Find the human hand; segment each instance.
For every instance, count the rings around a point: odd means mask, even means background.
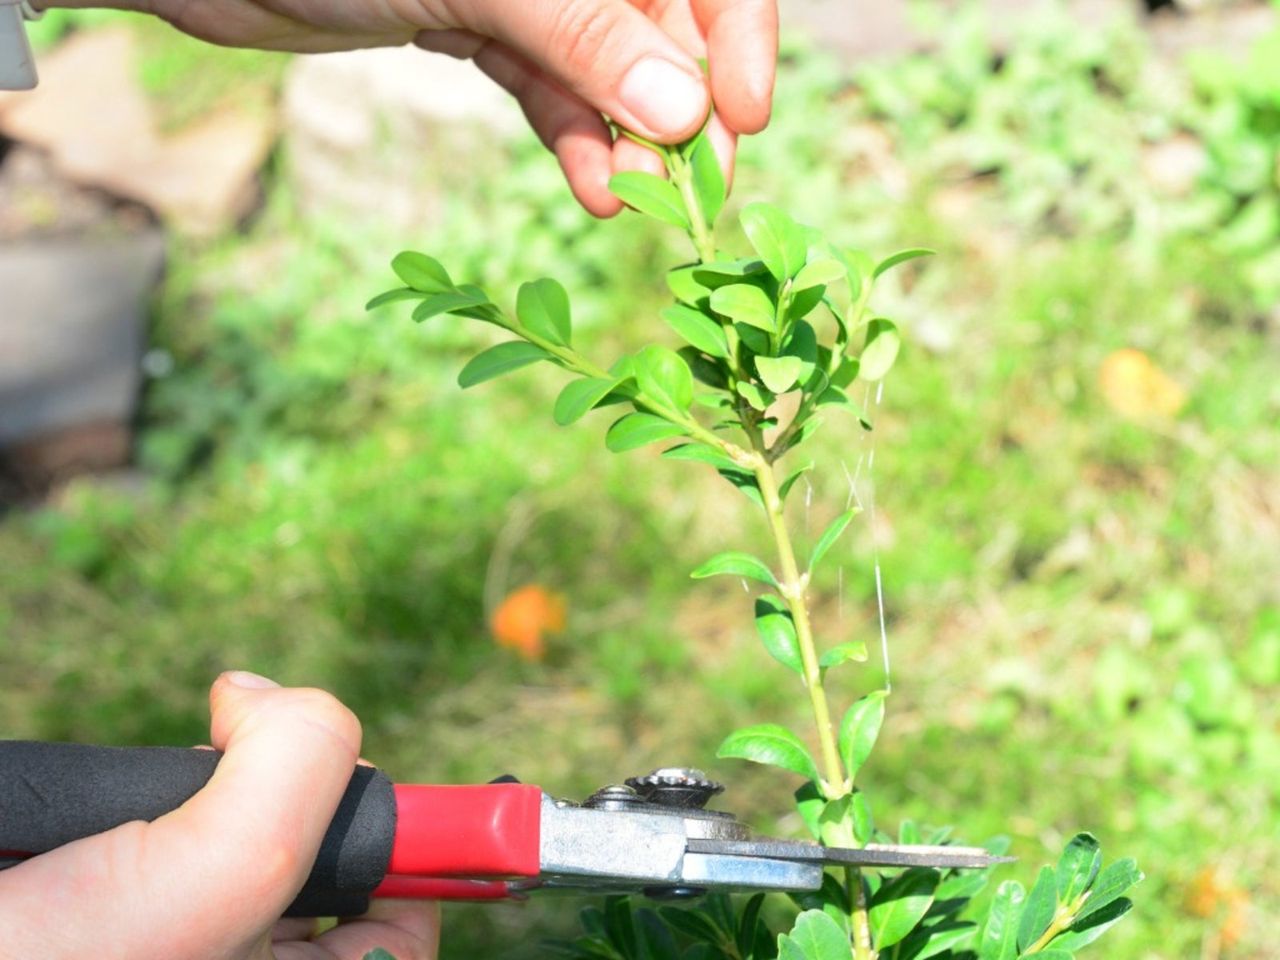
[[[425,49],[469,59],[516,97],[535,132],[559,160],[575,196],[593,215],[613,216],[622,205],[606,188],[611,173],[635,167],[661,173],[661,164],[651,151],[624,139],[615,144],[603,115],[655,142],[676,143],[696,133],[709,108],[708,89],[697,60],[707,58],[716,114],[710,133],[729,179],[739,134],[759,132],[769,119],[776,58],[777,0],[413,0],[385,3],[368,0],[36,0],[37,5],[70,7],[109,6],[152,11],[191,35],[225,45],[312,52],[414,43]]]
[[[0,960],[84,960],[359,960],[371,949],[383,947],[399,960],[435,960],[440,919],[435,904],[376,901],[369,913],[316,937],[314,920],[279,920],[304,883],[359,756],[361,729],[356,717],[332,696],[320,690],[283,688],[252,674],[230,673],[221,675],[211,688],[211,743],[225,753],[209,783],[178,809],[150,823],[134,822],[60,847],[0,873]]]

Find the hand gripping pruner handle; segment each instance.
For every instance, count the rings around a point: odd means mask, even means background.
[[[292,916],[349,916],[366,912],[370,896],[446,899],[494,899],[510,895],[505,879],[538,877],[541,789],[513,782],[459,787],[395,785],[377,768],[356,766],[305,885],[286,914]],[[151,821],[181,806],[212,778],[221,755],[215,751],[164,747],[109,747],[26,741],[0,741],[0,868],[132,821]]]

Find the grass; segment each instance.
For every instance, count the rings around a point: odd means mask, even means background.
[[[364,718],[367,754],[402,780],[476,782],[508,771],[570,797],[658,764],[697,763],[733,783],[725,801],[768,832],[793,830],[785,777],[712,758],[718,739],[735,724],[805,718],[779,667],[763,666],[740,587],[688,583],[686,572],[724,544],[721,530],[749,505],[692,466],[603,451],[599,422],[561,430],[549,418],[558,377],[540,368],[463,395],[451,381],[477,334],[447,321],[416,328],[394,308],[366,317],[359,305],[387,282],[386,260],[403,244],[444,253],[452,272],[510,292],[522,278],[554,272],[572,291],[580,339],[606,357],[649,339],[670,247],[631,218],[600,226],[571,209],[552,162],[528,141],[511,148],[511,175],[449,196],[440,221],[411,238],[384,236],[375,219],[328,224],[296,217],[285,182],[249,234],[178,253],[158,310],[154,340],[175,357],[174,373],[149,385],[139,449],[152,479],[141,493],[86,479],[61,490],[47,507],[0,523],[0,676],[17,677],[0,701],[0,734],[120,743],[195,743],[205,738],[204,692],[215,671],[235,665],[334,690]],[[880,747],[863,775],[880,820],[954,821],[961,837],[1011,834],[1023,881],[1079,827],[1097,831],[1109,856],[1135,855],[1148,874],[1133,917],[1109,936],[1109,957],[1267,956],[1276,912],[1277,686],[1280,682],[1280,396],[1275,386],[1276,325],[1211,241],[1198,236],[1141,234],[1111,205],[1097,230],[1021,220],[1030,202],[1018,177],[962,181],[964,205],[954,206],[957,178],[903,138],[892,158],[870,166],[864,140],[828,131],[894,131],[830,63],[791,55],[772,132],[746,146],[735,202],[769,196],[875,250],[930,242],[941,256],[884,293],[910,340],[868,438],[852,423],[830,422],[802,524],[815,531],[843,505],[860,458],[874,481],[875,513],[841,549],[842,573],[814,585],[820,632],[833,639],[877,634],[873,558],[883,570],[894,693]],[[569,597],[569,628],[541,663],[521,663],[486,638],[483,586],[500,541],[511,583],[539,582]],[[453,908],[443,956],[536,956],[539,936],[568,929],[573,906],[547,899],[524,907]],[[1190,392],[1179,417],[1134,424],[1113,412],[1097,387],[1101,361],[1121,346],[1143,349]],[[1086,176],[1072,189],[1076,206],[1115,203],[1110,170],[1097,194]],[[875,658],[836,693],[848,699],[883,682]],[[1243,891],[1248,925],[1231,941],[1232,890]],[[954,119],[934,136],[964,136]]]

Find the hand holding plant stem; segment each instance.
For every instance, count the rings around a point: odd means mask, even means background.
[[[620,404],[632,407],[606,431],[606,447],[617,453],[665,440],[680,441],[662,456],[708,464],[763,511],[773,543],[776,565],[739,551],[721,552],[692,571],[695,578],[729,575],[758,581],[773,589],[755,602],[756,629],[768,654],[798,675],[810,703],[818,746],[818,760],[795,732],[773,723],[736,730],[722,744],[717,754],[786,768],[807,780],[796,796],[801,815],[818,840],[836,846],[863,846],[875,836],[869,805],[853,783],[879,735],[886,692],[874,691],[851,705],[836,728],[824,684],[829,670],[866,658],[865,645],[854,640],[819,651],[806,599],[811,574],[851,523],[858,510],[842,512],[817,539],[802,565],[786,523],[785,499],[810,465],[780,471],[785,455],[813,436],[827,411],[851,412],[868,431],[872,426],[845,390],[856,380],[879,382],[899,353],[899,332],[890,320],[872,315],[869,304],[875,282],[887,270],[931,251],[910,248],[878,262],[860,251],[842,248],[768,203],[749,203],[738,217],[755,256],[726,258],[715,241],[714,224],[726,201],[725,179],[706,128],[679,146],[664,146],[618,131],[659,153],[668,177],[632,170],[614,175],[609,188],[631,208],[686,232],[698,258],[669,272],[667,282],[677,301],[660,314],[686,345],[676,351],[654,343],[605,367],[583,357],[573,345],[569,297],[558,282],[546,278],[521,285],[512,318],[475,285],[455,284],[441,263],[421,253],[401,253],[392,264],[405,286],[375,297],[369,308],[399,300],[416,300],[415,321],[448,312],[503,327],[520,338],[486,349],[463,367],[458,380],[464,388],[543,360],[575,375],[556,400],[554,418],[566,426],[597,407]],[[1023,905],[1022,887],[1003,885],[995,900],[1006,908],[982,926],[954,923],[953,910],[933,907],[969,898],[986,878],[914,867],[890,879],[848,868],[841,883],[830,880],[776,947],[785,960],[873,960],[878,956],[910,960],[980,941],[979,960],[1006,960],[1056,949],[1086,914],[1100,859],[1095,839],[1081,834],[1046,882],[1044,872]],[[757,943],[755,923],[722,911],[718,937],[731,960],[746,960],[744,945]],[[1131,861],[1122,861],[1111,900],[1140,877]],[[785,395],[795,412],[782,423],[777,400]],[[638,955],[662,955],[652,944]]]

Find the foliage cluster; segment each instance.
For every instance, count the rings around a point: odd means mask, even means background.
[[[598,407],[631,407],[606,430],[605,445],[616,454],[672,440],[662,456],[708,465],[764,513],[776,555],[774,564],[742,550],[722,551],[692,570],[693,579],[730,575],[774,590],[755,599],[756,630],[767,653],[799,677],[810,704],[819,750],[816,756],[796,731],[770,722],[736,730],[723,741],[717,755],[778,767],[805,779],[795,798],[800,815],[817,841],[856,848],[878,839],[869,802],[854,780],[875,745],[883,722],[887,689],[865,694],[834,724],[827,692],[828,673],[868,655],[862,639],[819,646],[809,612],[810,577],[861,510],[848,506],[815,538],[805,563],[799,564],[785,509],[788,494],[814,464],[783,467],[785,457],[819,430],[825,408],[850,410],[865,431],[874,427],[847,391],[855,381],[879,385],[894,364],[900,348],[898,326],[869,307],[875,283],[887,271],[932,252],[912,247],[878,261],[862,251],[841,246],[768,203],[749,203],[738,214],[751,254],[729,257],[716,241],[715,223],[728,197],[721,166],[705,128],[689,142],[668,148],[635,138],[663,158],[667,178],[634,170],[614,175],[609,186],[630,208],[686,232],[698,258],[666,274],[675,301],[660,316],[685,344],[678,352],[655,342],[604,367],[589,360],[574,346],[569,294],[549,277],[521,284],[511,316],[475,284],[455,282],[441,262],[423,253],[402,252],[391,263],[403,285],[371,299],[368,309],[411,300],[417,323],[446,313],[489,324],[516,335],[471,357],[457,376],[460,387],[471,387],[536,363],[548,362],[576,376],[557,396],[553,417],[567,427]],[[1067,960],[1121,918],[1132,905],[1120,895],[1143,877],[1131,859],[1115,864],[1099,879],[1101,852],[1094,837],[1082,833],[1067,846],[1056,869],[1045,866],[1028,896],[1019,884],[1003,884],[982,923],[954,921],[986,877],[919,867],[890,873],[844,867],[808,899],[813,902],[775,942],[757,926],[761,900],[750,900],[741,918],[716,900],[702,913],[632,911],[622,899],[607,914],[583,913],[589,933],[569,949],[577,960],[657,960],[668,957],[807,960],[943,957],[1013,958],[1040,955]],[[686,935],[702,930],[693,947],[682,952],[661,919]],[[952,831],[946,827],[926,839],[943,845]],[[918,839],[918,831],[907,823],[903,843]]]

